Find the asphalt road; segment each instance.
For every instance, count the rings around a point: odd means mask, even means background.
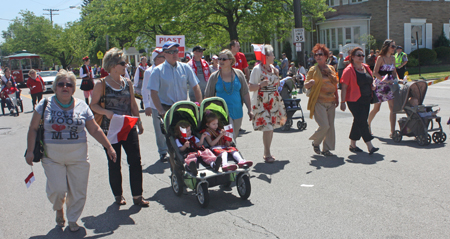
[[[370,157],[367,153],[352,154],[348,149],[352,115],[348,112],[337,111],[335,119],[337,148],[335,157],[326,157],[315,155],[308,139],[318,125],[309,118],[309,113],[306,109],[307,97],[300,95],[308,127],[303,133],[293,128],[287,132],[278,131],[274,134],[272,153],[278,160],[272,164],[263,163],[262,133],[253,131],[250,123],[246,117],[242,128],[248,131],[237,139],[238,147],[246,159],[255,163],[251,171],[252,192],[247,202],[240,199],[235,186],[230,189],[217,187],[210,189],[211,203],[207,209],[200,208],[193,193],[189,191],[187,195],[175,196],[170,186],[170,173],[169,164],[159,162],[151,118],[141,113],[145,130],[140,140],[144,180],[144,197],[150,201],[150,208],[141,208],[132,205],[126,160],[122,159],[124,195],[128,204],[119,208],[114,201],[108,182],[107,163],[103,148],[90,136],[88,140],[91,166],[86,206],[79,220],[80,231],[73,233],[67,227],[62,229],[55,226],[55,215],[45,193],[46,178],[40,163],[33,167],[36,180],[27,190],[24,180],[31,170],[23,158],[29,121],[31,117],[31,101],[26,88],[23,95],[25,112],[18,117],[0,116],[1,165],[0,170],[0,238],[225,238],[450,238],[450,179],[449,148],[446,143],[420,146],[411,138],[406,138],[400,143],[394,143],[389,137],[388,105],[384,102],[371,128],[376,138],[372,143],[381,150]],[[449,80],[429,87],[425,104],[440,104],[444,131],[449,133],[449,127],[445,124],[450,114]],[[74,96],[82,98],[82,92],[78,89]],[[358,142],[358,146],[365,150],[363,142]]]

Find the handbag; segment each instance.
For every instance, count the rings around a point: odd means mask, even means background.
[[[370,103],[371,104],[379,103],[379,100],[376,94],[375,90],[373,90],[372,93]]]
[[[44,99],[43,111],[41,115],[41,119],[40,120],[39,125],[36,136],[35,145],[34,149],[33,154],[34,155],[33,162],[41,162],[39,161],[43,158],[44,152],[44,141],[43,143],[44,137],[44,121],[43,119],[46,107],[48,102],[47,98]],[[26,149],[24,156],[25,157],[27,153],[27,151]]]
[[[104,78],[100,79],[100,80],[102,84],[102,95],[100,96],[99,103],[100,107],[105,108],[105,80]],[[96,122],[99,126],[102,124],[103,116],[103,114],[99,114],[94,111],[93,110],[94,116],[94,118]]]

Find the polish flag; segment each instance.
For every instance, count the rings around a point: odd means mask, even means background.
[[[25,182],[28,189],[35,180],[34,174],[32,171],[27,177],[25,180]]]
[[[251,44],[253,47],[256,59],[262,62],[262,64],[266,64],[265,52],[264,48],[264,44]]]
[[[126,115],[120,115],[114,114],[111,120],[107,137],[111,144],[115,144],[121,141],[125,141],[127,138],[130,131],[135,125],[137,122],[139,118],[137,117],[130,116]]]
[[[224,126],[224,130],[226,131],[224,135],[224,139],[231,142],[233,138],[233,128],[232,124],[231,124]]]
[[[187,132],[186,128],[184,128],[180,126],[180,128],[181,136],[185,138],[187,137]]]

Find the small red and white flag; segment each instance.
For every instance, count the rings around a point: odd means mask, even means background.
[[[25,182],[28,189],[35,180],[34,174],[32,171],[27,177],[25,180]]]
[[[115,144],[121,141],[125,141],[126,140],[131,129],[134,127],[137,122],[139,118],[137,117],[130,116],[126,115],[118,115],[114,114],[111,120],[107,137],[111,144]]]
[[[231,142],[233,138],[233,128],[232,124],[231,124],[224,126],[224,130],[226,131],[224,135],[224,139]]]
[[[251,44],[253,47],[256,59],[262,62],[262,64],[266,64],[266,57],[265,53],[264,44]]]
[[[187,137],[187,129],[180,126],[180,128],[181,136],[185,138]]]

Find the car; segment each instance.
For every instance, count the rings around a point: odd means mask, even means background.
[[[42,78],[45,84],[45,92],[51,93],[52,91],[53,93],[53,88],[52,90],[54,80],[56,79],[56,74],[57,76],[58,71],[40,71],[42,72],[38,72],[38,76],[39,74]]]

